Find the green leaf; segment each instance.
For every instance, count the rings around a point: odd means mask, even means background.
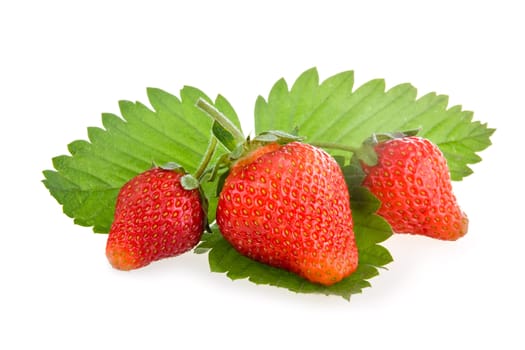
[[[151,168],[152,164],[164,164],[174,161],[190,173],[194,173],[205,152],[210,140],[212,121],[207,115],[194,105],[199,97],[210,100],[201,90],[186,86],[180,92],[181,99],[160,89],[150,88],[146,91],[153,110],[138,102],[121,101],[119,105],[122,118],[116,115],[106,113],[101,116],[104,128],[92,127],[88,128],[89,141],[81,140],[73,141],[69,146],[70,155],[64,155],[53,158],[54,170],[44,170],[44,184],[63,207],[64,213],[73,218],[76,224],[93,227],[94,232],[108,232],[112,222],[116,197],[121,186],[139,173]],[[240,123],[233,109],[224,97],[218,96],[215,103],[234,124],[240,127]],[[209,200],[209,218],[213,221],[217,200],[214,195]],[[205,193],[215,193],[216,182],[203,184]],[[221,146],[214,155],[214,161],[226,152]]]
[[[338,143],[349,147],[358,148],[372,133],[387,132],[421,128],[419,135],[428,138],[439,146],[447,159],[453,180],[459,180],[473,172],[468,166],[481,160],[477,153],[491,145],[490,137],[494,131],[485,124],[472,121],[473,112],[463,111],[460,106],[447,107],[449,97],[432,93],[416,98],[418,92],[411,84],[402,84],[385,91],[385,82],[379,79],[370,81],[354,90],[354,74],[350,71],[341,73],[331,77],[320,83],[317,70],[313,68],[303,73],[289,90],[287,83],[282,78],[273,86],[266,101],[262,96],[257,99],[255,109],[255,125],[256,133],[272,130],[281,130],[288,132],[298,129],[299,135],[307,137],[306,141],[311,143],[322,142]]]

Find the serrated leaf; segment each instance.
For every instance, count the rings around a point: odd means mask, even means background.
[[[76,224],[93,227],[94,232],[108,232],[113,218],[115,200],[121,186],[137,174],[150,168],[154,164],[163,164],[173,161],[179,164],[190,173],[194,172],[205,152],[210,139],[212,120],[194,105],[199,97],[210,100],[203,92],[195,88],[186,86],[180,92],[180,99],[160,89],[150,88],[146,91],[153,110],[138,102],[121,101],[119,105],[122,118],[117,115],[106,113],[101,116],[104,128],[94,127],[87,128],[89,141],[80,140],[74,141],[69,145],[70,156],[64,155],[53,158],[54,170],[44,170],[44,184],[63,207],[64,213],[74,219]],[[224,114],[236,125],[240,124],[234,111],[224,97],[219,96],[215,102],[221,107]],[[213,221],[217,199],[214,195],[209,200],[209,218]],[[206,183],[203,185],[205,193],[214,193],[217,183]],[[217,149],[213,159],[218,159],[225,151],[222,147]]]
[[[490,137],[494,131],[485,124],[472,121],[473,113],[469,111],[463,111],[459,105],[448,108],[448,96],[429,93],[417,99],[417,91],[411,84],[400,84],[385,92],[385,82],[380,79],[371,80],[354,90],[354,72],[343,72],[327,79],[320,84],[317,70],[313,68],[303,73],[289,90],[285,80],[281,79],[276,83],[269,94],[267,101],[262,97],[257,98],[255,109],[255,125],[256,133],[277,129],[290,132],[298,127],[300,136],[307,136],[307,142],[327,142],[338,143],[351,147],[358,148],[364,140],[373,133],[421,128],[420,136],[428,138],[438,145],[447,159],[453,180],[460,180],[472,172],[468,165],[482,160],[476,153],[490,146]]]

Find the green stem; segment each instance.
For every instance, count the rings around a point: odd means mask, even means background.
[[[209,115],[212,119],[216,121],[226,130],[233,136],[235,140],[239,143],[244,142],[245,138],[241,131],[223,114],[217,109],[212,105],[202,98],[199,98],[196,104],[196,106],[202,110]]]
[[[358,152],[359,149],[357,149],[353,147],[340,144],[336,143],[326,142],[312,142],[310,144],[316,147],[332,149],[336,149],[350,152],[354,153]]]
[[[217,144],[217,139],[213,136],[212,136],[209,143],[204,156],[196,171],[194,175],[195,178],[200,180],[200,179],[204,173],[208,166],[212,158],[216,148]]]

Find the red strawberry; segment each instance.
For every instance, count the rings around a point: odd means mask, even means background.
[[[339,281],[357,269],[358,254],[354,236],[348,190],[340,168],[333,158],[322,150],[299,142],[292,142],[283,146],[272,143],[257,149],[235,163],[226,179],[219,198],[216,219],[221,232],[237,251],[246,256],[266,264],[291,271],[311,281],[326,285],[330,285]]]
[[[205,214],[202,207],[199,189],[187,190],[182,187],[180,180],[184,173],[179,170],[173,170],[158,168],[154,168],[140,174],[124,185],[118,194],[114,219],[107,242],[106,253],[108,260],[114,268],[122,270],[136,269],[145,266],[154,261],[164,258],[179,255],[193,248],[199,241],[205,226]]]
[[[378,157],[378,163],[372,167],[362,163],[363,169],[366,175],[363,185],[371,190],[379,199],[382,203],[378,213],[388,221],[395,232],[418,234],[445,240],[455,240],[466,234],[468,227],[468,218],[461,210],[453,193],[450,176],[446,160],[439,148],[428,140],[420,137],[411,136],[391,139],[387,141],[378,143],[374,148]]]

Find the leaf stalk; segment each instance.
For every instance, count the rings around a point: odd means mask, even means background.
[[[202,98],[199,98],[195,105],[207,114],[214,120],[218,122],[221,126],[231,134],[238,143],[244,142],[245,138],[241,131],[223,114],[217,109],[212,105]]]
[[[212,136],[209,143],[204,156],[195,173],[194,172],[194,177],[198,179],[200,181],[210,162],[216,149],[217,143],[217,139],[213,136]]]

